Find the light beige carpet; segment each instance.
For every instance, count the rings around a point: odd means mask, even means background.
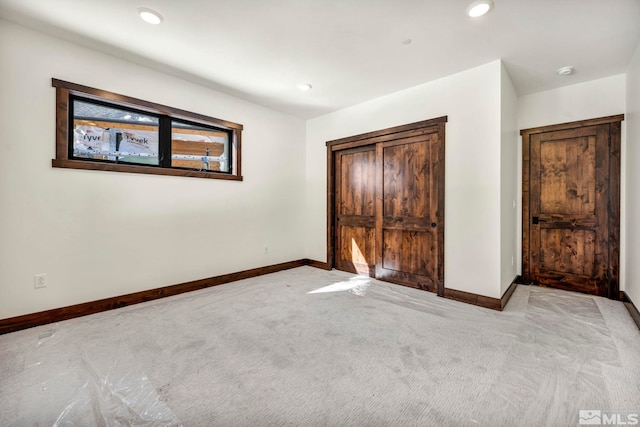
[[[551,426],[578,425],[579,410],[640,412],[640,333],[621,302],[537,287],[519,286],[503,313],[442,299],[433,294],[336,271],[329,272],[303,267],[161,300],[0,336],[0,426],[98,426],[219,426],[334,425]]]

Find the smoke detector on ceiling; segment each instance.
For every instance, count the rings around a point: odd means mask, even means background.
[[[574,68],[571,66],[564,66],[566,67],[562,67],[557,70],[558,75],[563,76],[565,76],[570,75],[574,73]]]

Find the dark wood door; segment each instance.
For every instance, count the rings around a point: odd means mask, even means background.
[[[584,121],[579,127],[564,129],[552,129],[528,135],[529,164],[528,201],[528,248],[527,252],[529,281],[542,285],[615,298],[618,288],[617,280],[619,221],[619,124],[604,123],[591,125]]]
[[[375,146],[367,146],[338,152],[335,154],[336,186],[336,268],[346,271],[374,276],[375,266],[375,223],[376,205],[375,201],[376,153]]]
[[[444,294],[444,142],[446,117],[440,118],[328,142],[328,177],[329,181],[328,206],[328,258],[337,269],[358,273],[364,273],[383,280]]]
[[[437,176],[439,145],[438,133],[434,132],[410,138],[381,143],[376,147],[380,166],[378,170],[378,211],[376,232],[377,246],[376,278],[383,279],[435,292],[438,275],[438,240],[439,210]]]

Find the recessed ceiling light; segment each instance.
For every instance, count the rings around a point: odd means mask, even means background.
[[[493,9],[493,2],[490,0],[477,0],[470,4],[467,9],[467,15],[473,18],[479,17],[484,15]]]
[[[138,8],[137,11],[141,19],[150,24],[157,25],[163,21],[163,17],[157,12],[151,9],[147,8]]]
[[[574,68],[571,66],[564,66],[566,67],[559,68],[557,71],[557,73],[561,76],[566,76],[571,74],[574,72]]]
[[[312,89],[312,85],[307,83],[302,83],[304,84],[299,84],[298,87],[301,91],[308,91]]]

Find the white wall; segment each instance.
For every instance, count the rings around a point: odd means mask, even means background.
[[[511,79],[503,65],[501,65],[501,120],[500,165],[500,236],[501,296],[507,290],[517,274],[515,261],[519,256],[517,252],[517,212],[515,203],[517,196],[517,150],[518,142],[517,119],[517,95]]]
[[[640,217],[640,93],[640,45],[638,45],[626,76],[626,123],[627,135],[626,158],[626,182],[629,183],[624,194],[626,198],[626,217],[628,221],[626,225],[626,252],[621,259],[625,269],[625,285],[624,289],[636,306],[640,308],[640,225],[638,221]]]
[[[305,251],[304,236],[305,125],[304,121],[185,81],[0,20],[0,206],[0,318],[4,318],[302,258]],[[55,89],[50,86],[53,77],[243,124],[243,182],[77,170],[53,169],[51,163],[55,150]],[[33,274],[48,273],[48,288],[34,290]],[[263,254],[263,244],[269,245],[269,254]]]
[[[447,115],[445,153],[445,287],[497,298],[501,297],[500,244],[501,95],[501,61],[496,61],[478,67],[307,121],[307,166],[308,240],[307,256],[314,259],[326,260],[326,141]]]
[[[625,74],[610,77],[523,96],[518,99],[518,130],[614,115],[625,113]],[[522,209],[521,205],[522,193],[521,189],[522,165],[522,147],[521,138],[518,134],[519,139],[517,156],[518,160],[517,232],[518,274],[522,273],[521,264]],[[622,189],[621,198],[621,260],[625,252],[626,231],[624,206],[626,202],[624,192],[626,185],[624,159],[626,155],[626,124],[629,118],[625,115],[626,119],[622,123],[622,168],[621,185]],[[621,288],[624,287],[625,264],[621,262],[620,277]]]
[[[605,78],[523,96],[518,99],[518,127],[522,129],[563,123],[624,113],[625,107],[625,75],[621,74]]]

